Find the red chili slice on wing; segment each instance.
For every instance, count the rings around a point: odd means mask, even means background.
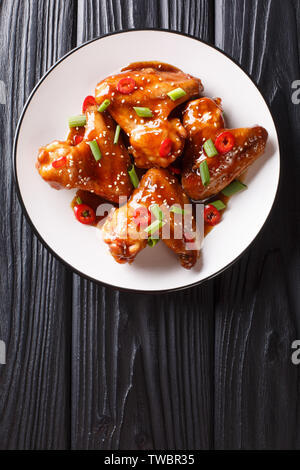
[[[82,111],[84,114],[86,110],[89,106],[96,105],[96,101],[94,97],[90,95],[84,99],[84,101],[82,107]]]
[[[75,146],[76,145],[77,145],[83,141],[83,136],[78,134],[76,136],[75,134],[73,141]]]
[[[120,93],[124,94],[128,94],[132,93],[136,85],[136,83],[134,79],[130,77],[125,77],[121,79],[120,79],[117,85],[117,89]]]
[[[168,157],[172,150],[173,143],[171,139],[170,138],[166,138],[161,144],[159,154],[161,158],[164,158]]]
[[[219,211],[212,205],[208,204],[210,205],[206,205],[204,209],[204,219],[205,223],[206,223],[213,226],[219,223],[221,219],[221,215]]]
[[[230,151],[231,151],[234,146],[235,142],[235,139],[232,133],[228,131],[225,131],[218,136],[215,141],[215,146],[219,153],[221,154],[225,154]]]
[[[135,222],[138,228],[145,228],[151,224],[151,214],[149,210],[145,208],[139,209],[138,207],[135,211],[134,216]]]
[[[96,219],[96,215],[94,210],[89,206],[85,204],[79,204],[74,207],[74,212],[76,217],[79,222],[83,224],[90,225],[94,223]]]
[[[52,162],[52,167],[56,169],[58,169],[64,167],[67,161],[67,159],[64,155],[63,157],[61,157],[57,159]]]

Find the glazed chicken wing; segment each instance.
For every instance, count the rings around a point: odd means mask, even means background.
[[[96,99],[99,104],[106,99],[110,100],[109,112],[121,127],[128,134],[130,141],[129,151],[134,157],[136,166],[141,168],[162,167],[168,167],[182,152],[186,136],[186,132],[179,119],[168,117],[174,108],[188,100],[199,96],[203,88],[200,80],[191,76],[172,66],[156,62],[133,63],[120,73],[107,78],[98,84],[96,91]],[[150,108],[153,117],[139,117],[133,107],[139,107]],[[174,101],[166,94],[178,88],[182,88],[185,92],[184,96]],[[169,151],[162,151],[162,143],[168,139]],[[125,78],[128,82],[128,87],[132,86],[132,91],[128,92],[124,83]],[[118,84],[123,83],[123,88]]]
[[[148,234],[146,228],[157,219],[154,217],[150,220],[153,205],[159,206],[163,215],[162,221],[166,225],[157,229],[156,236],[162,238],[166,245],[178,255],[181,265],[187,269],[191,268],[196,262],[199,256],[200,244],[200,235],[188,198],[177,181],[166,169],[150,169],[142,178],[138,187],[133,193],[128,203],[118,209],[112,209],[102,229],[104,241],[108,244],[112,255],[120,263],[131,263],[139,252],[147,246]],[[168,210],[175,204],[177,208],[177,214]],[[178,214],[184,207],[184,216]]]
[[[207,139],[211,139],[215,142],[216,137],[224,131],[225,126],[220,105],[220,100],[213,100],[209,98],[200,98],[189,103],[184,111],[183,122],[184,126],[188,133],[188,140],[183,161],[182,184],[184,191],[194,200],[203,200],[218,193],[238,177],[264,152],[268,136],[267,131],[263,128],[258,126],[251,128],[229,129],[230,133],[234,136],[234,147],[228,152],[224,154],[219,154],[211,158],[207,158],[203,149],[203,145]],[[206,186],[203,185],[199,167],[201,162],[206,159],[208,165],[210,176],[210,183]]]
[[[96,106],[89,106],[86,111],[86,124],[82,142],[75,146],[70,138],[66,142],[56,141],[44,147],[40,148],[38,157],[37,166],[40,175],[56,189],[65,188],[69,189],[74,188],[92,192],[112,202],[118,202],[120,196],[129,196],[133,188],[127,170],[131,163],[130,158],[120,136],[117,144],[113,144],[115,129],[115,124],[108,113],[99,113]],[[87,142],[96,140],[102,155],[100,160],[96,161]],[[58,160],[62,165],[56,168],[51,164]]]

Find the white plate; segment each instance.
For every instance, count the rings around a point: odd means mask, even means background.
[[[48,248],[62,260],[79,273],[92,279],[115,287],[140,291],[164,291],[178,289],[193,285],[219,273],[237,259],[251,243],[261,229],[269,214],[277,191],[280,168],[279,144],[274,123],[266,102],[253,82],[241,68],[220,51],[196,39],[184,35],[163,31],[144,30],[125,32],[106,36],[88,43],[72,51],[51,68],[35,88],[28,100],[21,117],[16,134],[14,152],[15,176],[21,203],[35,231]],[[38,175],[35,164],[39,147],[55,139],[64,139],[67,133],[67,117],[80,112],[83,99],[87,94],[94,94],[95,85],[102,79],[132,62],[145,60],[158,60],[169,63],[201,79],[205,89],[204,94],[213,97],[221,97],[229,126],[240,127],[260,124],[268,130],[269,136],[266,154],[249,169],[245,182],[250,185],[248,190],[232,198],[221,222],[205,239],[201,262],[189,272],[181,267],[174,254],[161,242],[154,248],[147,248],[140,253],[132,265],[121,265],[115,262],[102,240],[98,229],[84,226],[76,221],[70,207],[74,191],[55,191]]]

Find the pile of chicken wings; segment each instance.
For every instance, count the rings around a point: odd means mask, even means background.
[[[203,89],[201,81],[171,65],[158,62],[132,63],[120,72],[103,80],[96,86],[95,97],[86,97],[80,122],[75,120],[66,141],[55,141],[39,149],[37,168],[42,178],[55,188],[77,189],[92,193],[115,205],[102,225],[103,238],[116,261],[120,263],[132,263],[138,253],[148,245],[154,246],[160,238],[177,255],[182,267],[189,269],[195,265],[200,254],[202,234],[196,222],[195,209],[197,203],[205,202],[205,222],[212,225],[220,219],[219,211],[208,203],[243,174],[246,170],[265,150],[268,134],[264,127],[226,129],[220,98],[202,97]],[[75,214],[81,214],[79,220],[84,223],[95,220],[92,209],[79,198]],[[119,205],[120,198],[127,197],[127,203]]]

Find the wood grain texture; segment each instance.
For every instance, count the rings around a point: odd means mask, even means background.
[[[122,293],[87,282],[74,275],[73,286],[73,350],[72,411],[72,447],[78,449],[187,449],[210,448],[213,444],[213,340],[214,330],[213,307],[213,283],[179,293],[161,296]],[[202,1],[109,1],[88,1],[80,2],[78,17],[78,44],[111,31],[128,28],[159,27],[180,29],[207,40],[213,40],[213,15],[212,2]]]
[[[1,308],[0,317],[0,338],[7,343],[7,365],[0,365],[0,449],[64,448],[68,446],[70,433],[69,422],[69,349],[67,335],[70,329],[71,277],[37,240],[26,222],[17,199],[12,177],[12,146],[16,123],[25,101],[36,82],[56,59],[71,48],[72,22],[72,1],[17,1],[5,0],[0,3],[0,78],[5,84],[6,104],[0,104],[0,146],[1,150],[0,169],[1,178],[0,209],[1,214],[0,249],[1,276],[0,285]]]
[[[300,337],[299,280],[299,218],[296,213],[299,202],[298,182],[300,166],[299,152],[300,138],[298,130],[300,109],[291,102],[291,82],[300,77],[299,58],[299,2],[268,0],[251,1],[243,0],[217,0],[216,5],[216,34],[218,45],[238,60],[259,85],[270,105],[279,131],[282,155],[281,184],[278,200],[269,220],[248,253],[236,264],[216,280],[218,294],[216,298],[215,403],[215,444],[218,449],[235,448],[258,449],[299,448],[299,369],[291,364],[291,345],[293,340]]]

